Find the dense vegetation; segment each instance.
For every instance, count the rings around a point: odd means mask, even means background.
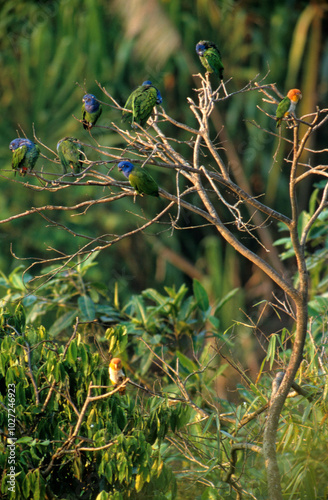
[[[60,212],[57,217],[39,212],[1,224],[0,287],[1,307],[0,350],[1,430],[5,435],[0,455],[1,491],[5,498],[173,498],[269,498],[262,451],[263,434],[275,370],[285,370],[291,358],[295,331],[293,312],[277,284],[228,245],[199,214],[181,208],[180,226],[167,219],[87,257],[78,254],[84,243],[81,233],[89,238],[128,233],[163,210],[163,200],[128,196],[126,192],[117,203],[99,204],[84,212]],[[71,206],[108,195],[108,186],[94,183],[51,188],[32,175],[20,180],[11,170],[8,144],[17,134],[36,138],[46,147],[36,169],[43,169],[46,179],[53,179],[61,169],[55,152],[57,140],[69,134],[90,145],[87,155],[102,183],[108,173],[119,181],[115,187],[122,191],[115,157],[106,157],[106,151],[133,151],[126,137],[113,129],[112,121],[120,126],[121,113],[108,98],[110,94],[122,106],[133,87],[150,78],[162,92],[164,109],[173,119],[197,129],[197,118],[190,110],[186,97],[197,99],[201,66],[194,52],[195,43],[204,37],[217,42],[223,55],[229,93],[237,92],[254,79],[265,85],[275,81],[282,97],[291,86],[301,88],[304,96],[296,113],[301,117],[323,107],[327,93],[326,20],[324,6],[297,2],[261,4],[207,1],[185,2],[59,0],[42,3],[7,1],[1,11],[1,51],[2,71],[0,99],[6,118],[1,125],[0,153],[2,169],[1,222],[34,207],[49,205]],[[327,209],[323,210],[311,228],[305,247],[305,260],[309,275],[308,332],[302,360],[293,389],[283,408],[276,441],[284,498],[327,498],[327,352]],[[279,213],[291,217],[289,190],[289,143],[275,136],[274,104],[255,91],[244,91],[216,104],[209,119],[210,133],[236,184]],[[299,279],[293,242],[283,223],[249,221],[258,229],[256,238],[244,231],[242,237],[255,255],[268,260],[297,287]],[[326,183],[308,175],[298,186],[299,235],[317,210]],[[10,383],[16,387],[16,493],[11,495],[7,481],[10,439],[7,433]],[[104,103],[105,109],[92,138],[80,125],[81,100],[85,91],[94,92]],[[108,385],[108,362],[113,355],[121,357],[130,382],[123,398]],[[299,166],[326,163],[326,126],[309,138],[308,147],[323,153],[304,152]],[[164,116],[158,124],[167,135],[174,134],[180,155],[191,163],[194,149],[189,134],[184,129],[172,131],[172,124]],[[175,171],[151,168],[160,187],[176,195]],[[61,270],[50,258],[77,253]],[[229,212],[226,204],[221,209],[225,218]],[[200,149],[205,161],[208,151]],[[269,238],[270,254],[265,254]],[[197,205],[195,194],[189,200]],[[182,179],[181,190],[188,184]]]

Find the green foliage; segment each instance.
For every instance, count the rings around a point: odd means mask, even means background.
[[[307,268],[310,274],[311,285],[310,288],[310,299],[308,305],[309,315],[311,319],[312,331],[316,339],[322,332],[322,319],[328,315],[328,280],[327,271],[328,241],[328,227],[327,223],[328,215],[328,210],[324,209],[312,226],[308,234],[306,245],[306,260]],[[315,190],[310,201],[309,211],[303,211],[300,218],[300,226],[304,226],[310,219],[316,208],[316,201],[318,194],[318,190]],[[276,241],[276,245],[283,246],[284,249],[281,254],[283,259],[287,259],[293,257],[294,253],[291,249],[291,241],[290,237],[283,237]],[[298,276],[296,273],[295,278],[295,283],[298,284]]]
[[[72,116],[80,117],[82,96],[85,90],[99,94],[95,80],[100,82],[123,104],[133,88],[146,78],[153,80],[163,93],[164,107],[172,112],[172,116],[192,125],[192,117],[183,104],[195,84],[191,77],[202,68],[195,51],[195,43],[204,37],[217,43],[223,55],[227,77],[233,76],[230,85],[237,90],[257,74],[266,74],[269,65],[272,79],[284,94],[287,85],[307,89],[301,104],[307,112],[314,109],[313,96],[324,99],[326,68],[323,49],[325,38],[322,32],[322,47],[315,42],[308,47],[306,36],[314,37],[321,29],[319,9],[298,5],[293,9],[276,0],[268,5],[250,1],[242,3],[228,1],[217,4],[211,0],[192,2],[169,2],[157,0],[158,9],[151,9],[140,0],[133,5],[146,15],[133,16],[120,2],[87,0],[40,2],[10,0],[2,7],[0,31],[2,71],[0,99],[7,118],[1,124],[0,149],[4,176],[11,178],[9,144],[20,125],[28,136],[32,136],[32,123],[36,124],[36,134],[54,153],[41,149],[51,161],[55,158],[55,145],[61,137],[72,135],[84,140],[89,137]],[[268,129],[271,120],[258,110],[258,97],[253,91],[237,96],[228,106],[223,103],[211,126],[215,135],[221,130],[223,122],[247,177],[251,182],[255,195],[265,192],[269,206],[288,212],[287,169],[282,168],[282,155],[272,167],[272,154],[277,144],[248,122],[253,119]],[[72,251],[76,243],[60,231],[46,229],[41,218],[33,221],[29,217],[29,231],[25,231],[25,223],[21,221],[6,225],[0,261],[0,268],[8,270],[14,264],[9,250],[11,242],[17,256],[24,258],[44,254],[44,241],[61,251]],[[3,218],[41,203],[56,203],[61,196],[26,190],[4,178],[2,182],[5,195],[0,204]],[[77,232],[87,228],[88,235],[97,235],[129,227],[129,221],[122,209],[109,213],[100,207],[89,217],[74,219]],[[184,245],[181,233],[175,232],[169,245],[186,258],[210,261],[200,242],[205,242],[208,232],[200,230],[197,236],[197,254],[192,237],[188,235],[188,245]],[[156,255],[145,242],[134,249],[138,262],[147,251],[153,264],[147,268],[147,282],[141,287],[138,267],[127,271],[136,279],[125,282],[126,296],[151,286]],[[113,249],[111,254],[99,259],[109,277],[113,270],[124,277],[126,267],[119,250]],[[95,128],[94,132],[104,146],[117,144],[116,136],[107,129]],[[101,124],[106,126],[120,119],[120,115],[106,105]],[[172,284],[173,277],[182,284],[184,277],[176,267],[168,271],[166,284]],[[46,172],[58,172],[59,165],[42,158],[39,163]],[[87,195],[84,189],[70,189],[69,199],[71,203]],[[216,278],[211,265],[206,265],[207,280],[213,282]],[[231,277],[238,283],[240,273],[235,265]],[[89,151],[91,158],[103,159],[102,155]],[[96,189],[89,185],[88,196],[93,197]],[[155,40],[152,31],[154,24],[157,28]],[[299,71],[302,60],[307,69]],[[67,223],[68,216],[63,214],[62,223]],[[316,90],[316,74],[321,80]],[[219,248],[220,256],[224,258],[224,248]],[[230,313],[225,327],[232,323]],[[172,180],[166,179],[168,190]],[[76,81],[84,88],[73,86]],[[268,113],[275,112],[270,104]],[[190,148],[184,153],[190,158]]]
[[[34,301],[9,306],[2,311],[0,337],[1,405],[8,410],[12,401],[9,397],[8,386],[15,384],[15,427],[16,473],[16,494],[27,499],[33,494],[43,500],[48,490],[59,497],[74,498],[82,491],[90,498],[189,498],[191,490],[193,499],[235,497],[229,492],[231,487],[242,487],[260,499],[266,498],[262,456],[242,446],[260,446],[265,416],[264,408],[270,393],[270,379],[262,374],[258,385],[245,383],[238,386],[238,401],[232,403],[218,398],[213,381],[227,370],[228,364],[215,365],[210,341],[220,341],[225,338],[213,325],[213,311],[218,311],[229,296],[211,306],[206,291],[199,281],[194,280],[192,296],[184,285],[178,290],[166,288],[163,295],[151,288],[134,297],[111,317],[112,327],[94,332],[98,342],[97,350],[87,340],[84,323],[74,326],[74,333],[62,343],[50,336],[43,326],[32,326]],[[317,345],[308,341],[298,381],[307,395],[290,398],[283,411],[277,446],[282,452],[282,466],[285,497],[292,499],[296,495],[323,498],[327,468],[325,444],[328,437],[323,423],[326,417],[327,385],[323,376],[321,353],[327,339],[325,335]],[[104,361],[103,348],[107,348],[112,356],[120,355],[125,362],[130,379],[143,387],[154,387],[155,392],[144,391],[128,384],[127,395],[120,397],[115,392],[104,399],[99,397],[112,389],[108,384],[108,361]],[[89,286],[85,280],[85,274],[94,261],[82,263],[69,277],[73,286],[67,297],[76,313],[91,309],[84,297]],[[285,365],[290,354],[288,343],[290,335],[286,330],[282,337],[272,336],[267,358],[271,363],[275,360]],[[68,285],[64,274],[45,283],[49,296],[43,311],[42,319],[54,308],[51,298]],[[10,498],[5,475],[8,471],[9,438],[1,444],[0,466],[4,473],[1,483],[3,498]],[[4,279],[7,297],[14,297],[17,289],[9,286],[20,282],[12,277]],[[0,428],[8,432],[8,411],[2,411],[0,417]],[[240,444],[233,471],[230,475],[232,449]],[[82,300],[72,300],[77,284],[84,293],[76,295]],[[299,471],[290,480],[290,469]],[[90,382],[97,387],[88,392]],[[95,303],[96,310],[102,303]]]
[[[242,261],[204,228],[189,232],[157,235],[157,240],[171,248],[179,258],[192,261],[202,278],[193,282],[193,295],[188,295],[187,280],[176,259],[165,263],[164,293],[157,292],[154,277],[155,261],[163,257],[147,238],[131,238],[95,260],[96,252],[83,262],[71,262],[58,273],[52,268],[38,270],[41,277],[36,288],[31,268],[22,276],[23,266],[17,268],[10,249],[19,257],[42,257],[49,247],[68,254],[81,246],[82,238],[67,238],[67,232],[47,227],[42,219],[16,220],[3,226],[0,266],[1,311],[0,322],[0,429],[8,432],[9,384],[15,384],[16,451],[17,457],[16,495],[9,495],[6,480],[10,439],[7,434],[0,446],[1,493],[6,497],[47,499],[50,492],[60,498],[122,499],[126,498],[191,499],[235,498],[237,488],[244,488],[245,495],[266,499],[263,456],[242,445],[261,445],[270,383],[264,369],[288,364],[293,334],[286,329],[271,335],[256,385],[244,374],[233,402],[217,398],[216,377],[230,377],[227,364],[219,364],[211,355],[223,346],[233,348],[231,364],[242,346],[245,329],[238,315],[247,303],[237,287],[256,281],[255,272],[243,269]],[[74,187],[63,202],[62,192],[35,191],[12,181],[8,144],[17,134],[18,123],[32,139],[32,122],[38,136],[52,149],[38,162],[46,172],[57,173],[59,166],[54,149],[58,139],[66,135],[89,138],[72,115],[80,116],[82,95],[87,91],[98,93],[97,78],[123,105],[133,86],[150,77],[163,92],[165,108],[175,117],[192,126],[194,119],[182,104],[194,86],[191,75],[201,70],[193,46],[204,36],[217,42],[223,54],[227,77],[233,76],[230,89],[238,89],[270,66],[272,81],[276,81],[281,92],[296,85],[305,90],[300,112],[309,113],[324,98],[327,76],[320,6],[299,4],[293,8],[276,0],[268,5],[249,1],[238,3],[201,0],[194,2],[153,2],[142,16],[131,16],[124,2],[85,0],[42,2],[8,0],[2,8],[0,30],[2,71],[0,100],[7,118],[1,122],[0,150],[3,166],[1,209],[2,219],[42,204],[70,204],[95,196],[100,191],[94,186]],[[327,211],[323,211],[310,230],[306,247],[311,284],[309,294],[310,336],[305,345],[304,358],[297,380],[308,393],[289,398],[282,416],[277,445],[282,454],[284,498],[327,498],[327,406],[326,359],[328,303],[327,294]],[[287,214],[289,210],[285,149],[281,147],[271,162],[278,143],[250,123],[252,119],[268,130],[273,124],[269,116],[259,112],[256,92],[247,92],[220,106],[210,124],[214,136],[225,128],[224,144],[232,143],[232,150],[221,150],[230,166],[241,164],[254,196],[266,193],[267,204]],[[128,231],[135,218],[126,216],[127,199],[110,211],[100,206],[71,222],[65,213],[59,222],[91,237]],[[117,394],[88,403],[84,413],[89,384],[108,385],[107,359],[103,351],[123,358],[130,378],[149,391],[128,387],[127,396],[119,398]],[[106,127],[120,116],[107,105],[94,135],[103,146],[117,146],[121,140]],[[313,191],[307,211],[305,195],[298,230],[302,231],[317,208],[317,195],[325,183]],[[289,237],[275,242],[284,247],[283,259],[288,265],[295,256]],[[144,216],[144,206],[133,205],[135,216]],[[103,160],[101,153],[88,151],[91,159]],[[241,445],[232,470],[234,445]],[[103,394],[107,388],[92,389],[92,396]],[[157,213],[157,199],[146,213]],[[272,105],[262,104],[270,115],[275,112]],[[232,335],[231,321],[235,321],[237,336]],[[156,40],[148,40],[156,25]],[[186,159],[192,154],[189,146],[184,149]],[[73,433],[82,414],[78,435]],[[258,412],[256,418],[247,419],[251,412]],[[119,308],[117,289],[124,307]],[[174,183],[167,177],[165,189]]]
[[[108,384],[107,368],[99,364],[99,355],[91,351],[78,334],[64,346],[52,342],[42,327],[38,329],[27,327],[18,333],[1,332],[1,371],[7,387],[15,386],[15,418],[16,488],[16,495],[23,499],[28,498],[33,494],[33,498],[45,498],[45,487],[49,488],[56,495],[78,498],[78,490],[84,491],[88,498],[94,498],[102,489],[109,493],[135,491],[136,495],[142,491],[143,499],[171,492],[173,499],[175,488],[172,473],[163,463],[159,466],[160,454],[158,449],[152,449],[151,445],[163,439],[167,433],[171,416],[175,410],[168,407],[166,402],[149,401],[143,413],[136,400],[129,396],[121,398],[114,394],[108,398],[93,402],[87,410],[83,410],[90,382],[98,386]],[[1,446],[1,468],[4,472],[1,489],[4,498],[16,498],[7,491],[6,476],[9,451],[4,441]],[[8,429],[7,412],[1,411],[0,428]],[[0,402],[6,408],[11,406],[4,386]],[[77,425],[79,415],[82,420],[75,438],[69,439]],[[93,389],[91,396],[100,395],[100,389]],[[14,319],[18,324],[20,311]],[[90,483],[87,479],[90,475],[94,477]]]
[[[181,400],[170,405],[167,397],[174,389],[160,396],[153,396],[144,401],[137,395],[121,397],[114,394],[107,399],[99,399],[85,407],[89,384],[97,385],[90,396],[98,396],[102,393],[99,387],[108,385],[107,364],[100,362],[99,353],[83,340],[83,323],[70,339],[62,344],[41,326],[35,328],[31,323],[56,308],[56,297],[61,296],[67,307],[72,307],[75,294],[80,298],[74,301],[74,314],[87,314],[92,308],[85,294],[80,295],[75,291],[88,289],[83,277],[93,262],[91,258],[70,272],[63,273],[46,282],[41,291],[44,298],[48,294],[43,306],[36,315],[34,300],[26,300],[26,310],[20,302],[11,312],[9,307],[13,298],[17,298],[15,283],[19,280],[3,278],[6,289],[5,302],[8,306],[2,311],[1,326],[0,369],[5,385],[0,402],[8,408],[8,393],[5,388],[15,385],[15,430],[17,463],[16,493],[22,498],[29,498],[32,491],[38,498],[44,498],[46,487],[58,496],[82,488],[92,499],[103,489],[110,496],[132,494],[133,498],[172,497],[176,495],[175,479],[169,466],[165,464],[161,450],[166,448],[163,443],[168,433],[180,433],[195,417],[195,411]],[[200,283],[194,282],[197,297],[187,297],[187,289],[184,285],[180,290],[166,289],[167,296],[151,290],[144,291],[141,296],[135,296],[120,314],[120,322],[106,331],[110,354],[124,354],[132,349],[136,352],[134,363],[139,366],[138,373],[150,381],[153,377],[151,371],[155,351],[160,352],[159,346],[166,340],[168,347],[165,351],[171,360],[172,339],[188,338],[200,348],[204,342],[205,323],[210,311],[207,295]],[[183,376],[187,381],[198,367],[176,348]],[[6,479],[8,452],[4,443],[1,452],[4,475],[2,479],[2,494],[8,493]],[[7,429],[7,415],[5,411],[1,414],[0,427]],[[95,478],[87,487],[83,485],[91,473]],[[199,388],[204,374],[196,376]],[[81,451],[64,453],[73,446]],[[185,386],[189,389],[195,385],[191,381]],[[147,341],[140,344],[139,335]],[[75,439],[69,440],[70,435],[76,435]],[[65,312],[60,318],[64,323]],[[57,466],[62,473],[57,474]]]
[[[193,371],[196,365],[184,353],[191,349],[203,349],[205,342],[215,338],[224,339],[220,329],[220,320],[211,312],[217,308],[209,306],[209,298],[204,288],[198,281],[194,279],[194,296],[187,296],[188,288],[183,284],[177,292],[174,288],[165,287],[166,296],[153,289],[146,289],[139,295],[133,296],[123,309],[120,322],[106,331],[106,337],[109,341],[109,349],[113,356],[121,354],[132,345],[135,355],[141,367],[141,375],[145,374],[156,359],[156,355],[164,354],[167,360],[171,361],[177,355],[181,364],[181,369],[189,373]],[[140,338],[152,348],[146,351],[143,345],[136,342]],[[208,329],[207,320],[212,325]]]
[[[27,294],[28,289],[33,286],[32,276],[26,272],[22,280],[22,268],[18,267],[7,277],[2,273],[0,280],[0,288],[3,294],[0,302],[1,306],[7,306],[21,300],[23,305],[28,307],[27,322],[35,324],[41,322],[49,328],[49,336],[58,338],[58,334],[66,336],[68,331],[78,316],[80,322],[93,323],[96,328],[99,323],[104,324],[119,320],[120,315],[116,308],[109,304],[108,291],[104,283],[86,280],[86,276],[96,264],[97,252],[94,252],[91,256],[78,264],[69,266],[64,271],[57,273],[50,281],[48,275],[52,273],[53,268],[45,268],[42,273],[45,277],[36,292]]]

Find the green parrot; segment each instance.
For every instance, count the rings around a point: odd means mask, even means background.
[[[155,104],[159,104],[163,101],[161,95],[158,89],[152,85],[151,81],[146,81],[131,93],[124,106],[125,109],[132,111],[132,113],[124,111],[122,113],[122,117],[123,121],[131,120],[131,126],[134,127],[136,123],[143,127],[146,125],[147,121],[151,114]]]
[[[70,137],[65,137],[58,142],[57,146],[57,150],[60,161],[64,171],[66,174],[68,166],[72,169],[74,173],[79,173],[83,168],[83,161],[85,157],[83,148],[80,143],[77,142],[77,139]]]
[[[82,100],[83,103],[82,108],[82,115],[83,125],[84,129],[89,130],[95,125],[102,112],[102,107],[95,96],[92,94],[85,94]]]
[[[224,67],[222,63],[220,51],[214,43],[210,41],[203,40],[198,42],[196,46],[196,52],[198,55],[202,64],[209,73],[213,73],[218,76],[222,81],[223,77],[223,73]]]
[[[129,181],[131,186],[135,189],[137,193],[141,195],[146,194],[158,197],[159,195],[158,187],[155,181],[149,173],[143,168],[134,165],[128,161],[121,161],[118,165],[118,169],[127,177]]]
[[[39,146],[34,143],[30,140],[25,138],[17,138],[10,142],[9,149],[13,152],[12,161],[12,168],[16,172],[18,169],[20,176],[25,176],[28,171],[32,171],[39,156],[40,152]]]
[[[276,113],[276,127],[280,127],[283,118],[288,116],[290,114],[294,114],[295,112],[296,106],[298,102],[302,97],[302,92],[298,89],[292,89],[288,91],[287,96],[282,99],[277,108]]]

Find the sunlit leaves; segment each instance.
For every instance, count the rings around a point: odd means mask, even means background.
[[[46,466],[55,450],[59,450],[78,421],[77,411],[81,413],[90,381],[88,373],[100,371],[97,352],[91,357],[89,347],[77,336],[69,340],[65,347],[61,346],[54,348],[54,343],[45,336],[42,328],[38,331],[29,328],[27,336],[32,348],[45,341],[31,371],[24,352],[19,366],[6,353],[14,354],[16,349],[20,349],[21,338],[4,332],[1,337],[0,358],[7,377],[6,385],[13,384],[17,389],[16,396],[17,440],[15,445],[26,460],[21,459],[19,469],[22,473],[18,477],[17,491],[21,491],[21,498],[29,498],[33,490],[33,498],[44,498],[45,480],[38,471],[41,463]],[[146,487],[148,492],[157,491],[159,495],[172,488],[172,484],[167,484],[163,475],[165,466],[161,472],[154,466],[154,457],[149,441],[164,440],[168,431],[171,411],[166,402],[158,404],[157,398],[148,406],[146,415],[142,415],[140,407],[127,399],[114,394],[111,398],[92,403],[90,411],[85,414],[80,433],[87,439],[86,445],[90,447],[89,457],[97,457],[99,468],[97,473],[102,480],[103,487],[109,492],[113,480],[119,489],[134,489],[139,493]],[[83,482],[89,474],[83,454],[63,455],[61,459],[61,467],[66,471],[67,483],[61,482],[56,473],[50,481],[54,489],[68,492],[74,477]],[[20,381],[24,380],[26,370],[36,379],[40,401],[37,407],[35,390],[30,383],[23,387]],[[103,444],[112,442],[110,449],[105,454],[101,451]],[[4,411],[0,418],[0,427],[7,427]],[[0,452],[8,455],[8,450],[4,448]],[[93,451],[93,447],[100,448],[98,452]],[[76,445],[82,442],[77,440]],[[91,394],[97,395],[98,391]]]
[[[106,330],[105,335],[109,342],[109,346],[108,350],[114,357],[119,355],[120,353],[124,353],[128,342],[128,329],[126,325],[121,325],[119,324],[114,327],[112,327]]]

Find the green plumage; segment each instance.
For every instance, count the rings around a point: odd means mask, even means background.
[[[142,128],[146,125],[147,121],[150,116],[155,105],[157,101],[157,89],[150,85],[141,85],[131,93],[124,106],[125,109],[132,111],[132,113],[124,111],[122,113],[122,117],[123,121],[131,121],[131,126],[133,127],[135,123],[139,124]]]
[[[134,170],[129,174],[129,181],[131,185],[140,195],[145,194],[158,197],[159,196],[158,187],[156,183],[152,177],[144,168],[142,169],[136,166],[135,166]]]
[[[74,173],[79,173],[83,168],[83,161],[85,157],[83,148],[80,143],[77,142],[77,140],[71,137],[66,137],[58,142],[57,146],[57,150],[60,161],[65,174],[68,168],[72,169]]]
[[[83,106],[82,104],[82,112],[83,128],[86,130],[90,130],[96,123],[102,111],[102,108],[99,108],[98,112],[90,113],[85,110],[84,104]]]
[[[196,46],[196,51],[200,58],[202,64],[209,73],[213,73],[218,76],[222,80],[223,78],[223,73],[224,67],[222,63],[221,54],[217,47],[214,43],[209,41],[204,40],[199,42]]]
[[[20,145],[16,149],[12,149],[13,156],[12,157],[12,169],[19,172],[20,176],[25,176],[28,171],[32,171],[38,158],[40,153],[40,149],[38,146],[27,139],[22,139]]]
[[[276,118],[277,124],[276,122],[276,127],[280,127],[282,120],[285,116],[288,116],[291,105],[291,101],[286,95],[279,104],[276,111]]]
[[[82,100],[83,103],[82,108],[82,116],[83,126],[85,130],[90,130],[96,123],[100,116],[102,112],[102,107],[95,96],[92,94],[85,94]]]
[[[118,169],[123,172],[125,176],[129,181],[131,186],[135,189],[137,193],[141,195],[145,194],[158,197],[159,196],[158,185],[149,173],[143,168],[134,165],[130,162],[125,160],[118,163]]]

